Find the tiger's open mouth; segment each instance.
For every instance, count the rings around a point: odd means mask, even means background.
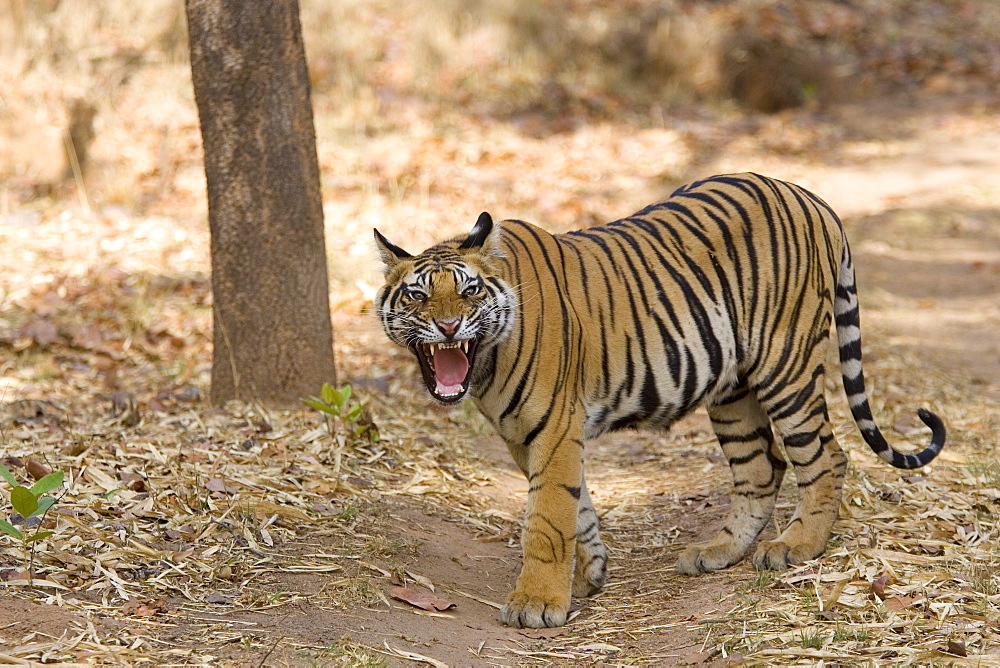
[[[453,403],[463,398],[469,389],[470,373],[479,341],[475,339],[464,339],[445,343],[418,344],[412,347],[418,361],[426,387],[434,398],[444,403]]]

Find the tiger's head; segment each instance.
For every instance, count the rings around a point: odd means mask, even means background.
[[[477,353],[499,342],[509,333],[513,325],[517,301],[516,292],[498,273],[498,262],[503,256],[500,246],[500,228],[495,226],[489,214],[483,212],[467,238],[446,241],[414,256],[389,241],[375,229],[374,233],[377,247],[385,267],[386,284],[378,291],[374,301],[375,309],[386,333],[393,342],[410,350],[417,358],[426,387],[433,397],[443,403],[454,403],[463,398],[469,390]]]

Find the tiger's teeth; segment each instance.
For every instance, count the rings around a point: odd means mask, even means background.
[[[468,353],[468,340],[464,340],[460,341],[460,346],[463,352]]]

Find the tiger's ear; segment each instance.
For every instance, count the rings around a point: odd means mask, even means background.
[[[476,250],[485,251],[485,254],[496,257],[502,257],[503,254],[499,247],[499,228],[494,227],[494,222],[490,214],[484,211],[480,215],[475,225],[465,240],[459,246],[459,250]]]
[[[405,259],[412,258],[412,255],[389,241],[377,229],[373,229],[377,249],[381,259],[386,266],[387,271],[393,267],[400,261]]]

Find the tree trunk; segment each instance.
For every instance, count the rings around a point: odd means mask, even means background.
[[[317,393],[323,382],[335,382],[321,194],[309,84],[297,0],[186,0],[192,75],[204,146],[211,242],[214,336],[211,397],[216,404],[232,399],[259,400],[272,406],[295,405],[299,398]]]

